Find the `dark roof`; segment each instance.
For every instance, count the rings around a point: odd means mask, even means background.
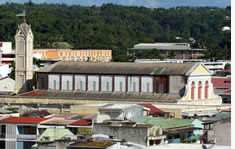
[[[62,73],[75,73],[96,74],[131,74],[142,75],[140,74],[147,75],[184,75],[195,65],[190,63],[191,64],[163,63],[130,63],[112,62],[108,63],[96,62],[69,62],[61,61],[47,67],[42,68],[37,72],[41,72]]]
[[[161,113],[166,113],[166,112],[156,107],[151,104],[138,104],[140,105],[150,109],[150,114]]]
[[[83,92],[55,91],[46,90],[44,91],[43,92],[43,94],[37,94],[37,92],[38,92],[42,93],[42,92],[41,90],[36,90],[32,92],[29,92],[30,96],[26,93],[22,95],[19,95],[19,97],[25,96],[29,97],[38,98],[59,99],[57,98],[64,99],[73,99],[92,100],[100,100],[113,101],[119,100],[138,101],[144,101],[142,102],[148,101],[165,102],[169,102],[173,103],[177,100],[181,98],[179,95],[163,94],[130,94],[122,93],[124,94],[116,93],[118,94],[110,93],[94,93],[88,92],[90,93]]]
[[[12,123],[27,124],[38,124],[43,121],[48,120],[48,118],[44,118],[32,117],[11,117],[6,119],[0,120],[0,123]]]

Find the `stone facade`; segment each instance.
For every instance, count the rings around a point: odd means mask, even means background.
[[[15,36],[16,57],[15,61],[16,63],[16,69],[15,73],[16,83],[16,91],[17,93],[21,93],[32,90],[32,86],[33,70],[33,53],[32,55],[33,47],[33,34],[31,28],[32,27],[25,22],[18,26],[18,29]]]

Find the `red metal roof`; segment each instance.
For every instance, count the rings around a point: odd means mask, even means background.
[[[231,94],[231,89],[227,90],[222,93]]]
[[[48,119],[49,118],[44,118],[30,117],[11,117],[6,119],[0,120],[0,123],[13,123],[28,124],[38,124],[43,121]]]
[[[76,121],[70,124],[71,125],[84,126],[90,126],[92,123],[92,121],[86,120],[79,120],[77,121]]]
[[[219,78],[217,77],[213,77],[212,80],[211,80],[215,88],[216,87],[231,87],[231,77],[223,78],[224,77]]]
[[[150,109],[150,114],[159,113],[166,113],[166,112],[156,107],[151,104],[138,104],[140,105]]]
[[[36,91],[32,91],[21,94],[18,96],[41,96],[46,92],[43,90],[34,90]]]

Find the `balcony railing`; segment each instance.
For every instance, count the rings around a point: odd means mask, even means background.
[[[18,134],[17,137],[17,139],[28,140],[36,140],[37,139],[37,135],[21,134]]]

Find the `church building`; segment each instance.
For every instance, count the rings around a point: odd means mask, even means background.
[[[37,89],[52,92],[60,93],[62,92],[67,94],[72,93],[77,93],[102,94],[103,96],[107,95],[118,95],[114,97],[118,100],[119,95],[122,96],[129,97],[135,95],[135,97],[140,99],[151,96],[152,101],[164,100],[167,104],[169,98],[174,99],[179,104],[217,105],[221,104],[221,97],[214,93],[213,85],[211,82],[211,74],[207,68],[202,64],[198,63],[184,64],[162,63],[154,63],[150,64],[144,63],[99,63],[77,62],[68,62],[60,61],[48,67],[45,67],[36,72]]]

